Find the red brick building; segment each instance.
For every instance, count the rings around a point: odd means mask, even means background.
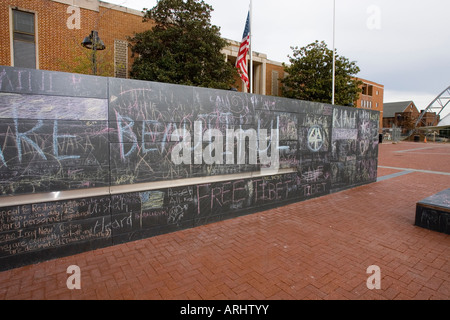
[[[417,127],[430,127],[437,126],[441,118],[437,116],[435,112],[427,112],[424,114],[424,110],[419,111],[413,101],[402,101],[400,102],[386,103],[384,106],[383,128],[391,128],[394,126],[402,129],[402,133],[406,134]],[[417,123],[421,115],[422,113],[424,115],[419,123]]]
[[[58,71],[74,71],[81,68],[83,63],[89,68],[90,51],[82,47],[81,43],[93,30],[97,30],[101,39],[106,44],[106,50],[98,54],[100,63],[105,65],[102,75],[114,76],[124,73],[131,65],[131,53],[127,46],[127,37],[132,35],[136,32],[141,32],[152,27],[150,22],[142,23],[142,12],[96,0],[3,0],[0,4],[0,40],[2,44],[0,48],[0,65],[24,67]]]
[[[383,128],[391,128],[394,126],[406,129],[405,130],[413,128],[413,125],[417,120],[420,114],[416,106],[413,101],[403,101],[399,102],[387,103],[384,106]]]
[[[383,126],[384,102],[384,86],[382,85],[365,79],[357,78],[356,80],[363,82],[361,89],[363,90],[359,98],[355,103],[356,108],[375,110],[380,112],[380,128],[384,127]]]

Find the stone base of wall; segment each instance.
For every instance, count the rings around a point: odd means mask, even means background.
[[[420,227],[439,232],[450,234],[450,188],[439,193],[421,201],[417,203],[416,212],[415,225]]]

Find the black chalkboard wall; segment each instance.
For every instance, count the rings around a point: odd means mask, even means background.
[[[418,202],[416,206],[416,210],[415,225],[420,227],[439,232],[445,233],[450,235],[450,189],[447,189]]]
[[[192,227],[242,215],[291,202],[301,201],[376,181],[377,173],[379,112],[234,92],[139,81],[97,77],[0,66],[0,270],[7,269]]]

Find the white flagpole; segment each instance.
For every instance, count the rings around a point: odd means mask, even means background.
[[[336,0],[334,0],[333,9],[333,70],[332,89],[332,105],[335,105],[335,86],[336,78],[335,80],[336,74],[336,57],[335,38],[335,34],[336,14]]]
[[[253,93],[253,58],[252,45],[253,39],[252,24],[253,20],[252,11],[252,0],[250,0],[250,45],[249,49],[250,59],[250,73],[249,77],[250,81],[250,93]]]

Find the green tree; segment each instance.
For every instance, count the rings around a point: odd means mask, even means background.
[[[130,39],[133,54],[136,58],[130,73],[131,77],[137,79],[194,86],[224,89],[230,89],[235,80],[236,68],[225,60],[225,55],[220,51],[229,44],[220,35],[220,28],[211,24],[211,17],[212,7],[201,0],[159,0],[156,6],[150,10],[144,9],[145,14],[144,21],[152,20],[155,24],[151,30],[136,34]]]
[[[82,47],[79,43],[79,38],[67,39],[69,44],[66,49],[68,54],[72,57],[71,59],[59,58],[56,61],[60,71],[74,73],[93,75],[93,51]],[[97,51],[96,55],[97,73],[98,76],[110,77],[114,77],[114,60],[113,51],[110,47],[103,51]]]
[[[293,51],[293,56],[289,56],[290,65],[284,64],[285,71],[289,75],[282,81],[284,85],[283,90],[283,96],[296,99],[325,103],[332,103],[332,95],[333,50],[328,49],[325,42],[317,41],[301,48],[295,47],[290,47]],[[336,55],[335,100],[335,104],[340,105],[352,105],[359,98],[361,82],[354,79],[360,70],[356,63],[342,56]]]

